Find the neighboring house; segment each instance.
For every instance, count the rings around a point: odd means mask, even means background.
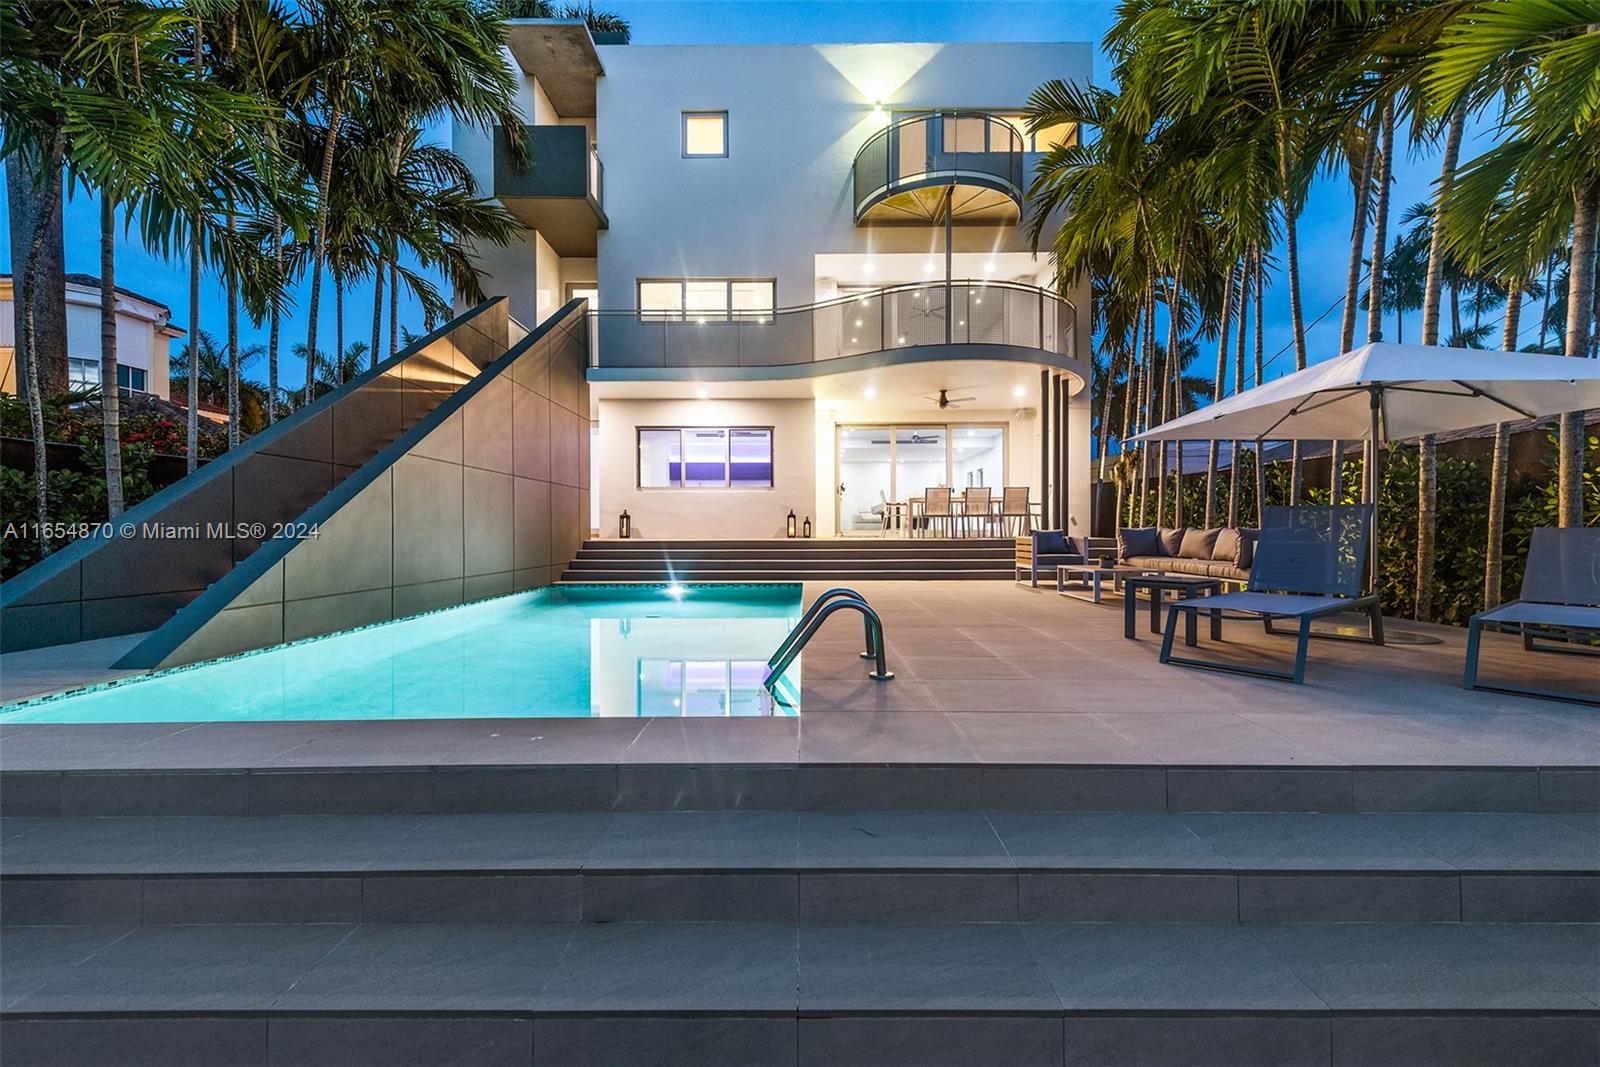
[[[162,303],[118,286],[116,302],[118,385],[125,390],[149,393],[166,400],[169,396],[169,346],[172,339],[185,336],[185,331],[171,323],[171,310]],[[87,274],[67,274],[66,279],[67,347],[69,384],[76,389],[100,384],[101,346],[100,279]],[[13,282],[11,276],[0,276],[0,389],[14,394],[17,390]]]
[[[1022,117],[1028,94],[1049,78],[1089,82],[1092,49],[1083,43],[651,46],[596,44],[581,21],[514,20],[508,35],[533,162],[525,171],[513,167],[504,138],[457,127],[454,145],[480,179],[528,228],[517,243],[480,254],[488,292],[508,294],[512,315],[532,325],[579,296],[591,307],[592,526],[603,536],[616,536],[625,509],[636,538],[782,537],[788,512],[813,519],[817,535],[879,533],[882,504],[921,496],[929,486],[1029,486],[1034,503],[1049,488],[1050,522],[1086,534],[1089,521],[1088,291],[1080,284],[1064,300],[1053,293],[1050,259],[1028,252],[1026,190],[1042,150],[1078,135],[1072,128],[1027,133]]]

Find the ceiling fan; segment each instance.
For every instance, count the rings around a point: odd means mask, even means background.
[[[940,389],[937,396],[924,396],[923,399],[935,402],[937,407],[941,410],[960,407],[962,403],[975,402],[978,398],[974,396],[963,396],[952,398],[948,396],[949,389]]]

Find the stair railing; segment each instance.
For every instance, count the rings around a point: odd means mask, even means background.
[[[808,610],[768,661],[768,673],[764,683],[769,693],[825,620],[837,610],[848,609],[859,611],[863,617],[866,649],[860,657],[875,660],[875,669],[868,676],[879,681],[892,679],[894,675],[886,666],[886,648],[881,619],[858,591],[838,586],[826,591],[815,599]]]

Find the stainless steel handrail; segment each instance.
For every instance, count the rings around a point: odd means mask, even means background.
[[[862,612],[867,648],[861,657],[875,659],[875,669],[868,676],[879,681],[892,679],[895,675],[887,669],[885,643],[881,619],[859,592],[842,587],[829,590],[817,598],[768,663],[768,674],[764,684],[769,693],[820,626],[835,611],[848,608]]]

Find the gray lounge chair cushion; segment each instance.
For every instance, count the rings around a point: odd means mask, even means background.
[[[1177,555],[1185,559],[1202,560],[1208,561],[1214,558],[1214,548],[1222,529],[1218,528],[1201,529],[1197,528],[1188,528],[1184,532],[1179,551]]]
[[[1129,563],[1134,557],[1146,557],[1157,556],[1162,553],[1157,528],[1131,528],[1118,530],[1118,543],[1119,557]]]
[[[1158,528],[1158,537],[1161,545],[1160,554],[1175,557],[1179,556],[1184,536],[1187,531],[1186,527],[1178,528]]]

